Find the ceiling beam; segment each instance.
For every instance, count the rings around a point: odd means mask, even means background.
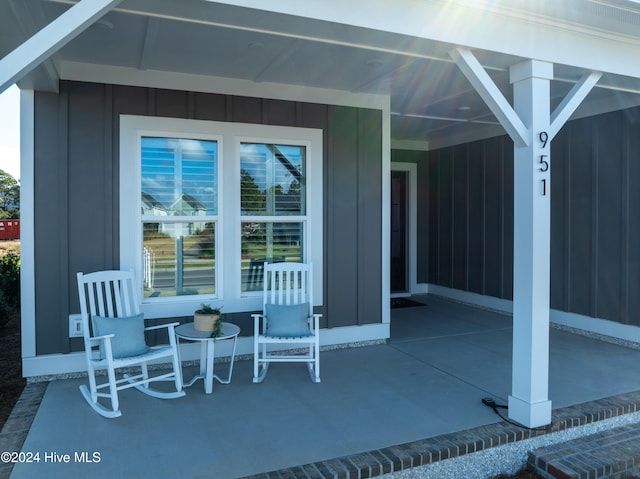
[[[296,52],[300,47],[299,43],[292,39],[288,41],[288,42],[285,48],[269,61],[266,67],[257,74],[253,79],[254,82],[261,82],[272,71],[276,71],[282,67]],[[249,44],[249,48],[264,48],[264,45],[254,45],[253,47]]]
[[[360,42],[354,40],[350,37],[346,39],[327,37],[311,33],[290,32],[285,30],[266,26],[255,26],[216,20],[202,15],[201,11],[199,16],[195,12],[185,13],[186,9],[178,2],[151,3],[158,10],[151,10],[147,4],[140,0],[128,0],[122,7],[114,7],[112,11],[147,17],[151,17],[165,20],[176,21],[221,28],[276,36],[325,44],[366,50],[381,53],[388,53],[413,58],[438,61],[448,63],[453,63],[452,59],[446,56],[431,55],[418,51]],[[57,3],[74,5],[77,0],[49,0]],[[490,66],[485,67],[491,70],[505,71],[504,69]]]
[[[478,61],[470,50],[458,47],[452,50],[450,54],[458,66],[479,94],[507,132],[517,146],[526,146],[528,143],[528,136],[527,129],[517,114],[482,66]]]
[[[149,17],[147,20],[147,26],[143,45],[139,63],[139,70],[147,70],[149,67],[149,62],[153,53],[157,41],[159,30],[159,20],[153,17]]]
[[[0,94],[44,61],[123,0],[82,0],[76,4],[0,60]]]
[[[22,31],[24,35],[23,39],[27,39],[37,32],[42,25],[46,24],[45,17],[40,3],[34,4],[26,2],[23,0],[9,0],[9,5],[17,23]],[[58,86],[59,74],[51,57],[42,62],[40,66],[43,77],[47,84],[47,91],[58,91]]]
[[[640,9],[638,2],[622,1],[617,5],[611,0],[565,0],[561,2],[516,2],[508,0],[461,0],[455,1],[437,0],[418,2],[414,0],[369,0],[366,7],[376,15],[363,15],[360,3],[341,0],[310,0],[303,2],[288,0],[207,0],[213,2],[259,10],[359,27],[462,46],[469,49],[495,52],[525,58],[534,58],[552,63],[640,78],[640,62],[635,61],[640,41],[635,23],[640,21]],[[282,29],[288,28],[284,20]]]
[[[575,111],[595,85],[603,74],[599,72],[593,72],[585,75],[576,83],[568,94],[556,108],[551,115],[550,123],[549,140],[553,139],[561,128]]]
[[[200,10],[197,15],[193,9],[183,8],[180,2],[175,2],[171,0],[128,0],[124,5],[114,7],[112,11],[153,18],[191,23],[234,30],[245,31],[320,43],[361,49],[379,53],[399,55],[412,59],[430,60],[447,63],[455,63],[451,57],[423,53],[418,50],[409,50],[405,48],[387,47],[359,41],[354,41],[352,37],[342,40],[338,38],[329,38],[307,33],[291,32],[285,31],[284,26],[279,29],[260,26],[241,25],[230,21],[217,21],[202,15]],[[596,87],[618,91],[640,94],[640,89],[616,85],[609,85],[601,83]],[[208,1],[240,6],[244,3],[261,2],[261,8],[265,3],[261,0],[206,0]],[[73,5],[81,0],[48,0],[55,3]],[[484,65],[484,70],[505,72],[505,68],[488,65]],[[557,77],[553,80],[575,83],[575,79]],[[605,0],[588,0],[597,3]],[[603,69],[602,71],[614,72],[614,70]],[[573,62],[558,62],[569,65]],[[270,2],[269,9],[274,6]],[[325,2],[334,0],[320,0]],[[628,73],[623,74],[634,77]],[[486,25],[481,27],[486,30]],[[335,0],[344,3],[343,0]],[[323,11],[327,9],[325,4]],[[421,31],[425,29],[423,24]],[[572,52],[575,56],[575,48]]]
[[[393,116],[409,118],[443,121],[461,123],[475,123],[479,124],[500,125],[500,123],[496,121],[488,120],[481,120],[482,117],[476,118],[445,117],[446,116],[427,115],[419,114],[403,113],[392,111],[390,114]]]

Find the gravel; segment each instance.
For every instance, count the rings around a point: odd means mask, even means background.
[[[566,430],[513,443],[488,449],[478,452],[402,471],[387,474],[379,477],[386,479],[405,479],[422,478],[455,479],[463,478],[470,479],[484,479],[503,474],[511,475],[522,469],[526,464],[528,452],[538,448],[563,442],[629,424],[640,423],[640,411],[572,428]]]

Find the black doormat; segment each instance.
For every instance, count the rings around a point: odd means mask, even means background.
[[[402,308],[422,306],[426,306],[426,304],[417,302],[410,299],[404,298],[391,298],[391,309]]]

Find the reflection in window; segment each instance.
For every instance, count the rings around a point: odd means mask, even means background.
[[[306,214],[305,195],[305,147],[267,144],[241,143],[240,147],[241,187],[241,212],[243,216],[261,215],[266,216],[301,215]]]
[[[263,277],[264,263],[293,262],[302,262],[303,222],[247,222],[242,224],[242,291],[263,291]]]
[[[212,141],[172,138],[142,137],[141,142],[141,202],[143,229],[143,251],[144,297],[157,297],[206,294],[215,294],[215,239],[218,204],[217,165],[217,142]],[[194,221],[194,217],[201,217],[200,221]]]
[[[142,214],[157,216],[204,216],[217,214],[217,142],[200,140],[142,137]]]
[[[215,294],[216,290],[215,277],[215,223],[161,222],[163,223],[144,223],[143,247],[144,251],[144,297],[160,297],[205,294]]]
[[[262,290],[264,263],[283,262],[302,262],[304,224],[306,220],[306,147],[298,145],[264,144],[260,143],[241,143],[240,148],[242,237],[242,257],[241,272],[243,292]],[[286,223],[282,220],[286,218],[290,218]]]

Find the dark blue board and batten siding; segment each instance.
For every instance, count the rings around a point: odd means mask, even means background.
[[[38,355],[82,350],[81,340],[68,338],[68,314],[78,311],[75,272],[119,268],[119,116],[125,114],[318,128],[323,130],[324,218],[324,269],[323,328],[377,323],[381,323],[382,221],[380,216],[382,196],[382,112],[378,110],[169,90],[62,81],[59,94],[36,92],[35,99],[35,205],[36,349]],[[249,314],[234,314],[233,321],[241,325],[244,334],[252,334]]]
[[[640,108],[634,108],[572,121],[566,124],[551,143],[551,308],[632,325],[640,325],[640,178]],[[418,163],[418,188],[428,192],[418,206],[418,212],[427,211],[428,230],[419,234],[418,243],[428,249],[428,258],[418,261],[418,276],[433,284],[505,299],[512,299],[513,275],[513,144],[507,136],[503,136],[424,153],[421,160],[410,159],[413,154],[394,152],[393,161],[414,161]]]

